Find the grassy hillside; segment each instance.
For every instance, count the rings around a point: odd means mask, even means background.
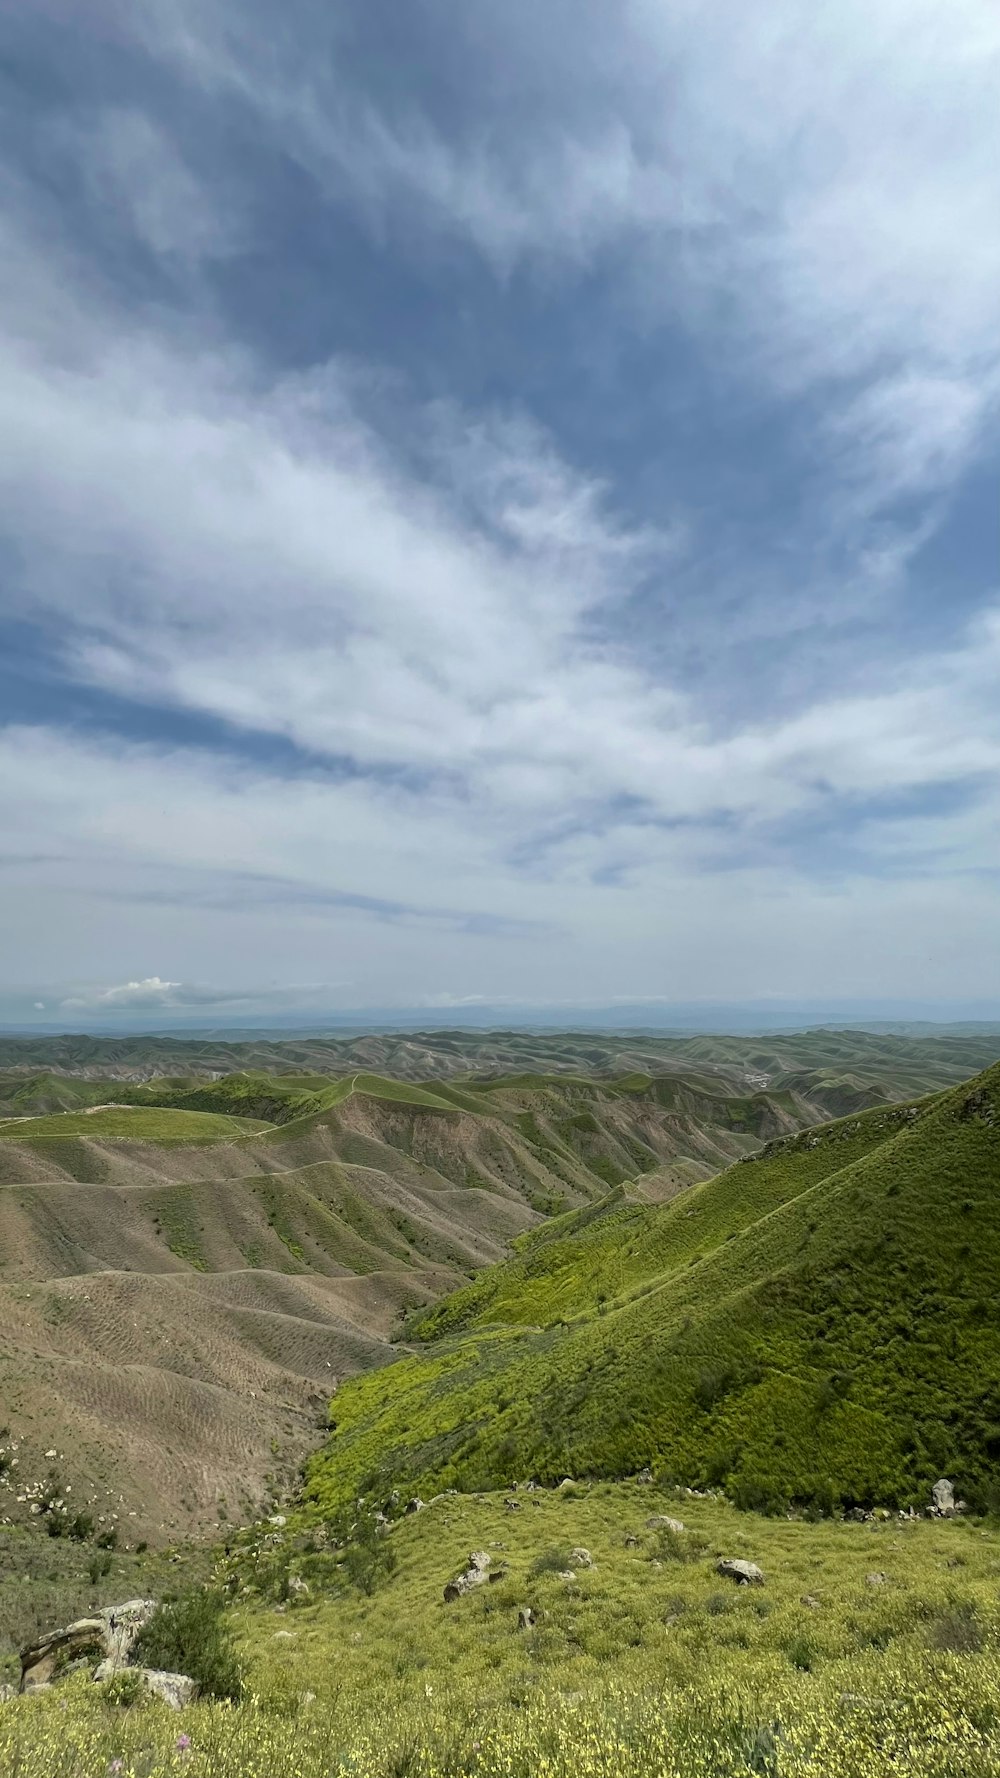
[[[795,1523],[759,1520],[716,1502],[629,1483],[531,1493],[443,1497],[382,1535],[374,1573],[357,1560],[359,1544],[339,1548],[295,1527],[264,1526],[224,1566],[220,1579],[239,1589],[254,1575],[258,1597],[241,1597],[233,1614],[249,1695],[238,1707],[198,1704],[178,1715],[156,1705],[123,1707],[85,1676],[0,1708],[0,1768],[24,1778],[85,1778],[108,1771],[163,1778],[185,1771],[211,1778],[401,1778],[750,1778],[997,1778],[995,1727],[1000,1716],[997,1532],[966,1522]],[[472,1549],[486,1552],[497,1580],[445,1604],[443,1584],[464,1567]],[[764,1586],[738,1589],[715,1572],[719,1556],[754,1559],[764,1570]],[[684,1521],[679,1534],[648,1523],[663,1513]]]
[[[72,1112],[0,1122],[0,1140],[27,1143],[85,1138],[91,1142],[107,1139],[155,1145],[196,1144],[242,1139],[270,1127],[266,1121],[223,1115],[213,1111],[118,1105],[96,1107],[90,1111]]]
[[[346,1387],[334,1402],[334,1434],[310,1470],[311,1497],[323,1510],[377,1477],[425,1490],[496,1486],[526,1477],[624,1476],[652,1463],[660,1474],[700,1486],[719,1485],[748,1504],[924,1501],[935,1477],[952,1473],[967,1498],[984,1504],[993,1494],[1000,1424],[1000,1068],[909,1112],[874,1113],[795,1138],[657,1210],[611,1205],[581,1226],[526,1241],[510,1265],[438,1308],[419,1331],[443,1336],[422,1355]]]

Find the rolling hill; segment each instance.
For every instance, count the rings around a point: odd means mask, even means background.
[[[0,1395],[28,1464],[52,1447],[70,1451],[66,1476],[96,1500],[120,1493],[144,1531],[159,1536],[218,1521],[219,1501],[251,1514],[315,1444],[325,1401],[344,1376],[391,1361],[402,1318],[505,1256],[512,1240],[552,1212],[598,1202],[614,1184],[637,1179],[651,1196],[665,1196],[816,1114],[796,1095],[725,1095],[716,1082],[634,1076],[607,1082],[535,1075],[421,1085],[360,1073],[347,1078],[241,1075],[214,1080],[186,1077],[128,1086],[90,1083],[95,1102],[32,1118],[22,1112],[0,1124]]]
[[[622,1476],[652,1465],[660,1475],[697,1486],[720,1486],[746,1505],[922,1502],[937,1475],[953,1474],[970,1503],[992,1499],[1000,1426],[1000,1067],[973,1082],[910,1107],[876,1110],[781,1142],[662,1207],[629,1204],[618,1195],[523,1238],[513,1258],[425,1316],[410,1331],[427,1342],[427,1352],[346,1387],[334,1401],[334,1434],[310,1470],[312,1498],[326,1506],[375,1477],[419,1490],[505,1485],[526,1477]]]
[[[48,1103],[32,1118],[27,1075],[20,1078],[21,1109],[0,1123],[0,1395],[26,1464],[40,1466],[47,1448],[68,1451],[66,1476],[95,1499],[120,1494],[146,1536],[218,1524],[220,1511],[252,1512],[292,1474],[318,1437],[325,1399],[355,1373],[381,1371],[411,1345],[453,1346],[443,1395],[470,1424],[463,1456],[448,1432],[444,1468],[466,1477],[495,1456],[474,1426],[484,1402],[521,1462],[547,1472],[583,1461],[561,1429],[571,1403],[583,1403],[607,1326],[640,1343],[635,1378],[662,1342],[660,1326],[640,1315],[704,1278],[723,1304],[734,1294],[711,1269],[745,1254],[757,1223],[801,1187],[907,1122],[886,1100],[917,1062],[880,1037],[852,1069],[802,1069],[802,1051],[734,1047],[732,1055],[686,1051],[686,1067],[592,1078],[569,1070],[439,1076],[417,1083],[361,1071],[337,1078],[310,1072],[177,1073],[145,1081],[85,1080],[43,1071],[32,1090]],[[461,1340],[473,1341],[484,1379],[511,1368],[545,1408],[547,1432],[538,1446],[483,1387],[468,1410],[458,1386],[473,1347],[456,1357]],[[602,1431],[615,1463],[631,1460],[643,1423],[627,1386]],[[734,1167],[799,1130],[816,1131],[829,1102],[875,1104],[840,1127]],[[762,1086],[766,1064],[799,1063]],[[926,1070],[949,1073],[955,1061],[923,1058]],[[6,1505],[27,1511],[8,1475]],[[65,1085],[72,1102],[59,1112],[50,1101]],[[697,1467],[686,1448],[677,1459],[685,1474]],[[597,1407],[578,1408],[582,1430]],[[701,1298],[682,1314],[702,1318]],[[690,1435],[702,1453],[704,1426]],[[728,1446],[707,1463],[714,1474]]]

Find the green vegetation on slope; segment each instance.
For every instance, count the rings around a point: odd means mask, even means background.
[[[971,1084],[910,1110],[887,1111],[801,1135],[659,1210],[616,1209],[559,1240],[530,1239],[510,1264],[433,1312],[421,1331],[445,1335],[421,1355],[343,1387],[333,1403],[334,1434],[310,1469],[310,1498],[323,1510],[378,1478],[426,1489],[500,1486],[530,1475],[549,1482],[564,1474],[621,1477],[652,1463],[662,1476],[717,1487],[749,1505],[921,1502],[939,1474],[954,1474],[967,1500],[991,1501],[1000,1435],[1000,1067]]]
[[[153,1108],[106,1106],[87,1112],[58,1114],[0,1123],[0,1140],[31,1143],[53,1140],[64,1141],[84,1137],[93,1140],[121,1140],[161,1145],[227,1142],[253,1135],[270,1127],[266,1122],[205,1111]]]
[[[178,1714],[151,1702],[122,1706],[123,1686],[95,1686],[87,1674],[0,1708],[0,1768],[24,1778],[85,1778],[112,1771],[140,1778],[276,1778],[623,1778],[956,1778],[996,1778],[1000,1691],[997,1532],[968,1522],[791,1523],[756,1519],[714,1500],[678,1498],[658,1488],[629,1483],[527,1493],[442,1498],[383,1533],[378,1577],[324,1535],[332,1526],[262,1525],[222,1567],[230,1594],[252,1576],[266,1594],[233,1610],[249,1694],[237,1707],[199,1703]],[[487,1552],[496,1580],[445,1604],[443,1584],[465,1567],[471,1549]],[[718,1557],[748,1557],[765,1571],[763,1587],[736,1588],[715,1571]],[[664,1513],[684,1520],[680,1534],[647,1522]]]

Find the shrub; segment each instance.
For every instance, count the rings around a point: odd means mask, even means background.
[[[533,1562],[529,1571],[532,1577],[538,1577],[550,1573],[561,1573],[569,1570],[571,1566],[569,1549],[553,1548],[539,1555]]]
[[[103,1688],[103,1694],[106,1701],[113,1706],[121,1708],[130,1708],[148,1700],[149,1695],[146,1689],[141,1673],[133,1669],[126,1668],[106,1681]]]
[[[134,1645],[132,1659],[137,1664],[183,1673],[194,1679],[207,1696],[239,1700],[243,1690],[243,1676],[225,1616],[225,1598],[219,1593],[202,1590],[192,1592],[160,1605],[141,1632]]]
[[[983,1644],[982,1636],[977,1623],[974,1606],[968,1601],[962,1601],[950,1609],[940,1614],[930,1627],[929,1638],[931,1646],[941,1652],[960,1654],[974,1654],[980,1652]]]

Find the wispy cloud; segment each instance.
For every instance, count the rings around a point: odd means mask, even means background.
[[[0,733],[10,963],[40,981],[81,976],[73,947],[92,945],[110,994],[166,996],[220,972],[250,981],[263,948],[291,979],[343,978],[349,953],[374,997],[416,1000],[445,980],[460,1001],[508,992],[572,997],[583,972],[598,993],[723,991],[849,967],[852,946],[900,984],[949,914],[966,932],[962,968],[977,975],[997,859],[1000,608],[995,566],[976,560],[961,604],[949,578],[919,583],[919,562],[994,438],[1000,377],[1000,160],[990,139],[1000,28],[986,0],[814,8],[783,0],[763,18],[734,3],[507,6],[471,22],[466,7],[415,5],[391,71],[377,57],[382,0],[366,12],[293,0],[282,32],[261,5],[98,2],[86,29],[130,73],[128,98],[92,57],[61,111],[25,116],[1,198],[6,274],[0,298],[0,483],[5,551],[1,612],[45,664],[45,714]],[[24,57],[71,52],[79,17],[52,3],[45,34],[17,28]],[[158,740],[138,742],[120,716],[127,707],[156,714]],[[51,912],[87,906],[86,942]],[[89,698],[86,735],[69,714],[76,690]]]

